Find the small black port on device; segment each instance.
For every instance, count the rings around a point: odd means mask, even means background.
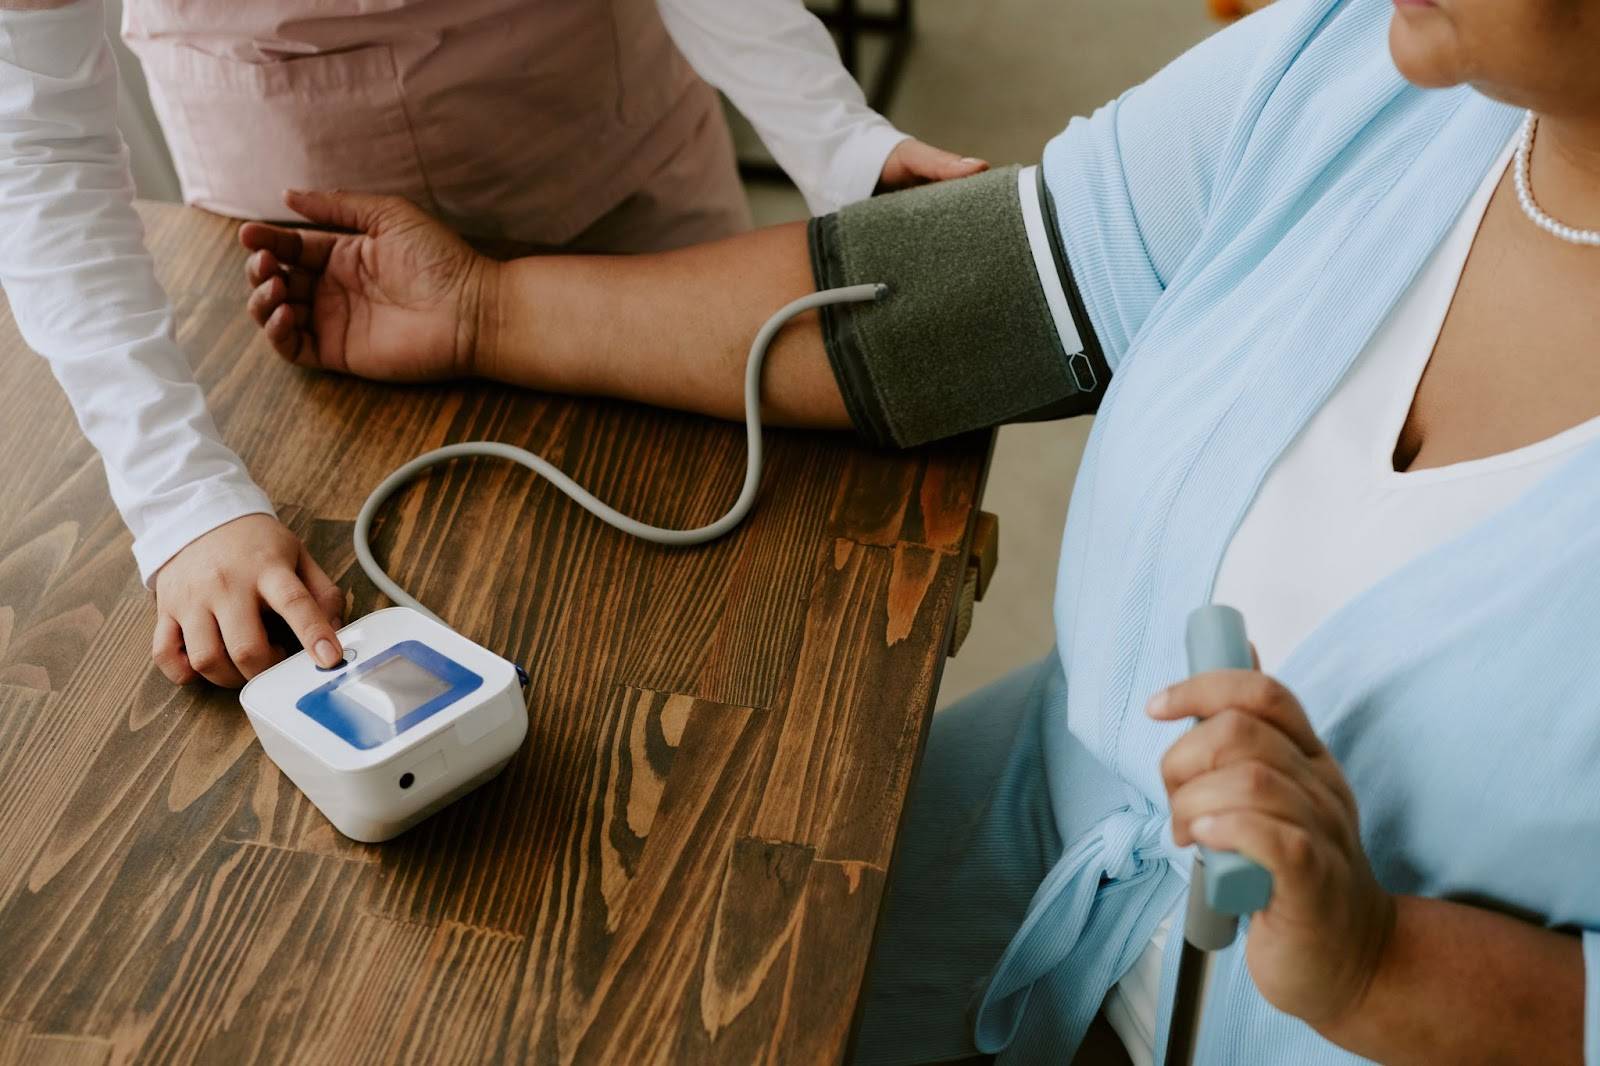
[[[398,782],[401,789],[409,789],[415,781],[414,773],[408,771],[401,775]]]

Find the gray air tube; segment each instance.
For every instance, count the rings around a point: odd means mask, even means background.
[[[720,518],[706,526],[685,530],[666,529],[642,523],[610,507],[545,459],[529,451],[502,443],[483,441],[457,443],[426,452],[395,470],[370,493],[356,519],[353,534],[355,555],[370,581],[395,603],[414,608],[437,620],[442,621],[392,580],[374,558],[370,546],[370,526],[378,510],[390,496],[429,467],[458,458],[487,456],[511,460],[536,472],[600,520],[635,537],[663,545],[682,546],[701,544],[721,537],[739,525],[754,505],[760,481],[762,462],[760,399],[762,371],[767,349],[778,331],[795,315],[829,305],[881,300],[889,291],[883,284],[859,284],[816,292],[792,301],[773,314],[755,335],[747,359],[744,387],[744,402],[747,431],[747,463],[743,487],[734,505]]]

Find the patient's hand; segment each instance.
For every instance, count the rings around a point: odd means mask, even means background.
[[[340,234],[246,222],[239,231],[241,243],[252,252],[245,271],[253,289],[247,307],[278,353],[297,365],[392,381],[422,381],[472,374],[481,297],[495,268],[446,227],[400,197],[334,192],[290,191],[285,204],[311,221],[354,231]]]
[[[1201,673],[1158,694],[1146,709],[1156,720],[1202,719],[1174,743],[1160,762],[1171,808],[1173,843],[1236,851],[1261,863],[1272,875],[1272,901],[1250,919],[1245,955],[1255,985],[1268,1002],[1324,1031],[1344,1027],[1363,1010],[1363,1002],[1390,944],[1398,904],[1377,879],[1363,848],[1356,798],[1336,759],[1316,734],[1300,701],[1283,684],[1257,671],[1225,670]]]

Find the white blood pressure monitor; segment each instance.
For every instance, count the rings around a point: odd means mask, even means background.
[[[392,607],[363,617],[338,631],[346,659],[340,666],[323,670],[303,650],[253,678],[239,696],[266,753],[342,834],[363,842],[390,839],[498,774],[527,735],[527,719],[517,667],[409,606]]]

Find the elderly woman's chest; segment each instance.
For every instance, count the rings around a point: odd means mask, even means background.
[[[1393,452],[1397,471],[1435,468],[1513,452],[1600,416],[1600,299],[1600,250],[1562,242],[1534,225],[1521,213],[1508,172],[1501,180],[1478,229]]]

